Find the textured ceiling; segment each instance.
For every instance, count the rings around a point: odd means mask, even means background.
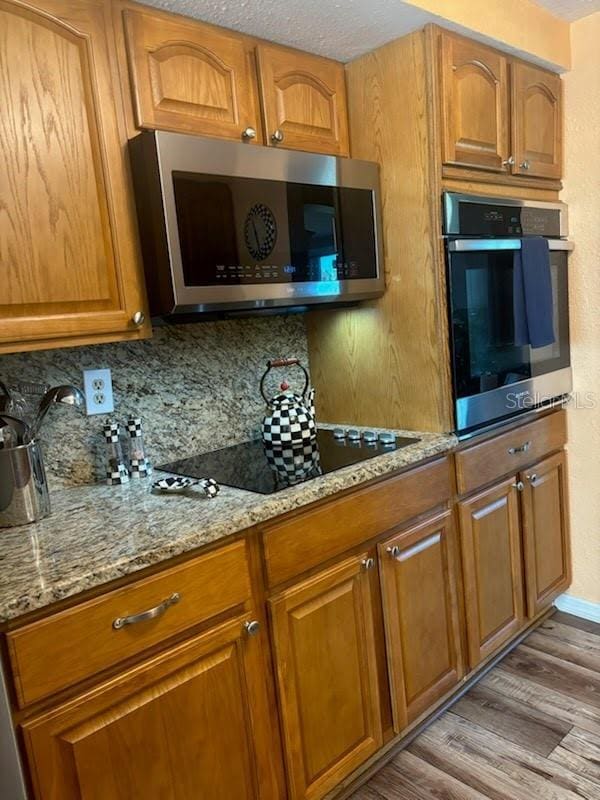
[[[539,5],[544,7],[553,14],[566,20],[573,21],[591,14],[600,11],[600,0],[533,0]]]
[[[146,4],[169,10],[269,40],[346,62],[387,42],[419,28],[433,19],[433,16],[395,0],[297,0],[141,0]]]
[[[347,62],[386,43],[422,27],[429,22],[434,22],[506,51],[546,66],[551,64],[507,45],[419,9],[402,0],[140,0],[146,4],[171,11],[282,44]],[[593,5],[600,0],[543,0],[544,4]]]

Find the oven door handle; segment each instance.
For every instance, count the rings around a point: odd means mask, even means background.
[[[455,239],[447,241],[448,252],[505,251],[513,251],[521,249],[521,239]],[[570,241],[562,239],[550,239],[548,242],[550,251],[572,251],[574,248],[574,243]]]

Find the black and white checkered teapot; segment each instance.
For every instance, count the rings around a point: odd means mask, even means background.
[[[316,441],[316,425],[314,403],[314,388],[308,390],[309,382],[308,373],[297,358],[281,358],[268,361],[266,370],[261,379],[260,390],[268,408],[267,413],[262,422],[262,435],[264,443],[275,449],[283,448],[300,449]],[[291,392],[286,381],[280,385],[281,393],[268,400],[265,392],[265,379],[273,368],[297,366],[303,371],[305,380],[303,389],[301,394]]]

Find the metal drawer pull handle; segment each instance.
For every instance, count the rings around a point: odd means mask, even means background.
[[[118,617],[113,622],[113,628],[117,630],[129,625],[151,620],[161,616],[167,611],[170,606],[177,604],[180,600],[180,594],[176,592],[155,607],[140,613],[124,617]]]
[[[391,556],[389,557],[396,559],[400,556],[401,552],[400,547],[396,545],[390,547],[387,547],[386,551]]]
[[[507,452],[511,455],[522,453],[526,453],[530,449],[531,445],[531,441],[527,441],[522,445],[518,447],[510,447]]]
[[[524,489],[524,483],[521,481],[517,481],[517,482],[512,484],[512,487],[517,489],[521,493]]]
[[[363,569],[367,571],[373,569],[375,565],[375,560],[371,557],[367,557],[361,561],[361,565]]]

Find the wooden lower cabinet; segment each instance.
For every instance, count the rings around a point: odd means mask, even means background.
[[[270,600],[272,627],[289,786],[290,800],[321,798],[382,746],[382,736],[373,608],[377,574],[364,554],[349,559],[293,586]]]
[[[30,763],[35,797],[39,800],[194,800],[254,800],[279,797],[264,776],[260,763],[277,751],[268,744],[270,725],[265,691],[261,687],[266,672],[259,637],[248,639],[244,626],[245,619],[238,618],[155,657],[43,715],[26,722],[22,727]]]
[[[380,543],[378,548],[381,574],[387,650],[395,731],[399,733],[459,681],[463,673],[457,588],[457,553],[451,512],[447,512]]]
[[[566,456],[563,451],[537,464],[519,476],[523,487],[522,500],[524,549],[528,616],[532,617],[548,606],[556,596],[567,588],[571,580],[567,502]]]
[[[524,624],[523,575],[518,493],[515,477],[509,479],[459,504],[469,662],[472,669],[517,634]]]

